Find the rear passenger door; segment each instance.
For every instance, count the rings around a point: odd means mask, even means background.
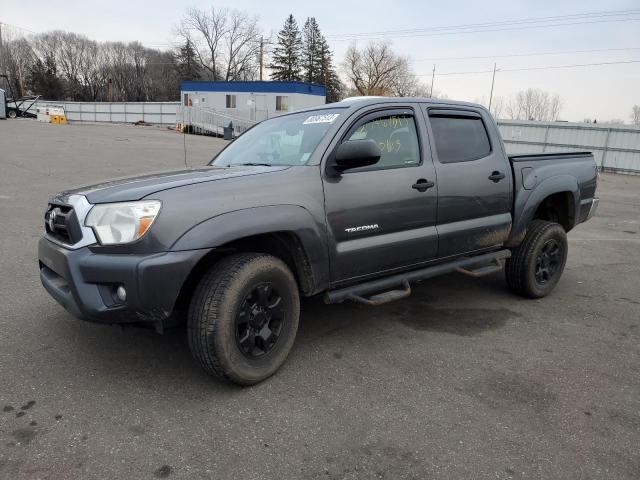
[[[438,186],[437,228],[439,237],[438,258],[477,251],[500,245],[507,239],[511,227],[512,183],[511,168],[499,142],[492,142],[491,138],[500,139],[494,122],[486,111],[469,107],[460,107],[423,105],[427,120],[432,146]]]

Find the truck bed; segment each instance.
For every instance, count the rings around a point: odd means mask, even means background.
[[[566,199],[566,209],[571,222],[565,226],[567,231],[587,219],[595,196],[597,180],[597,167],[591,152],[577,152],[541,153],[512,155],[508,157],[512,168],[514,184],[513,211],[513,218],[516,220],[509,238],[516,239],[523,234],[528,223],[535,213],[532,209],[539,204],[541,200],[549,195],[564,195]]]

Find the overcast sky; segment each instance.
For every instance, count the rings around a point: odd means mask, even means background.
[[[605,11],[640,9],[640,0],[600,0],[463,1],[431,2],[424,0],[371,0],[351,2],[333,0],[286,2],[254,0],[176,2],[167,0],[52,1],[48,0],[4,0],[0,12],[0,22],[18,26],[37,32],[60,29],[78,32],[97,40],[138,40],[150,47],[168,48],[174,40],[172,33],[188,5],[206,9],[210,5],[243,9],[259,16],[261,25],[267,35],[279,31],[288,13],[293,13],[301,25],[308,16],[315,16],[324,34],[328,37],[338,65],[349,42],[330,39],[334,35],[354,33],[428,28]],[[492,70],[494,60],[500,69],[508,69],[640,60],[640,15],[629,14],[620,21],[561,26],[550,28],[516,29],[479,33],[401,37],[390,35],[386,37],[398,53],[410,57],[415,73],[430,82],[432,66],[436,62],[436,73],[444,73]],[[617,118],[628,121],[632,105],[640,103],[640,63],[497,73],[494,97],[507,97],[526,87],[540,88],[561,95],[564,104],[560,118],[571,121],[581,121],[585,118],[596,118],[600,121]],[[490,96],[491,72],[460,75],[437,75],[434,88],[453,99],[474,101]],[[530,56],[453,60],[431,60],[442,57],[497,56],[597,49],[610,51]]]

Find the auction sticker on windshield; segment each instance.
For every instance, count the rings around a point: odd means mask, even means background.
[[[321,115],[313,115],[307,118],[302,124],[309,124],[328,123],[332,123],[338,118],[340,114],[325,114]]]

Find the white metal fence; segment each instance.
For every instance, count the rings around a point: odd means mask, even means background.
[[[508,153],[513,154],[523,153],[562,152],[581,150],[592,151],[597,164],[604,170],[640,174],[640,129],[592,124],[577,124],[558,122],[544,122],[499,120],[498,124]],[[52,105],[64,107],[68,120],[73,121],[132,123],[140,121],[154,124],[173,125],[180,123],[190,123],[197,132],[223,134],[223,127],[233,121],[235,134],[241,133],[253,124],[252,120],[196,107],[186,107],[177,102],[60,102],[39,100],[37,106]]]
[[[127,123],[143,122],[164,125],[176,125],[176,110],[180,103],[176,102],[82,102],[48,101],[38,100],[36,107],[47,106],[60,106],[64,108],[67,119],[71,121]]]
[[[640,129],[631,127],[611,127],[594,124],[575,124],[559,122],[541,122],[502,120],[498,123],[508,154],[565,152],[578,150],[591,151],[598,166],[603,170],[624,173],[633,173],[640,174]]]

